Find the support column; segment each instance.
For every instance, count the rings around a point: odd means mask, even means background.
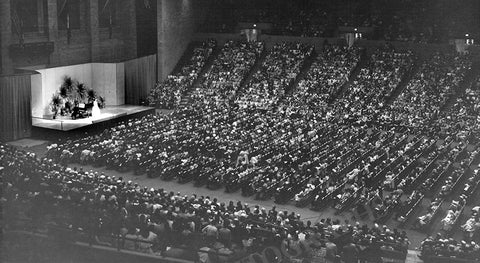
[[[100,51],[101,53],[100,47],[99,26],[99,22],[98,15],[99,11],[98,0],[90,0],[88,1],[89,15],[89,28],[91,40],[90,46],[91,50],[91,61],[94,62],[98,62],[101,56]]]
[[[164,79],[164,72],[163,74],[165,56],[164,52],[165,40],[165,24],[163,19],[164,17],[163,10],[163,6],[164,0],[156,0],[157,2],[157,80],[160,80],[159,81]]]
[[[9,54],[9,46],[12,42],[11,18],[10,1],[6,0],[4,1],[0,1],[0,62],[1,60],[0,69],[0,74],[13,74],[13,68],[12,61]]]
[[[52,54],[50,55],[49,60],[49,64],[52,65],[58,64],[60,60],[59,47],[58,37],[59,37],[57,18],[57,0],[47,0],[48,18],[47,24],[48,28],[48,40],[54,43],[54,50]]]
[[[194,31],[194,22],[195,20],[193,6],[193,0],[184,0],[180,1],[176,0],[157,0],[157,28],[158,50],[158,77],[159,81],[164,79],[173,69],[185,51],[192,38]]]

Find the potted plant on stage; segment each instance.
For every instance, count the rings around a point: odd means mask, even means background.
[[[74,102],[78,96],[79,98],[78,86],[79,84],[69,76],[65,76],[62,85],[60,86],[60,90],[59,92],[62,99],[64,103],[60,109],[62,117],[63,116],[71,113],[74,103]]]
[[[77,97],[75,99],[79,101],[84,101],[87,96],[87,86],[83,83],[78,83],[77,86]]]
[[[50,108],[53,114],[53,119],[56,119],[57,115],[62,103],[62,99],[60,95],[58,94],[54,94],[52,98],[51,105],[50,103]]]

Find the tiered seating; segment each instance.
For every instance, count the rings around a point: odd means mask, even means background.
[[[337,94],[343,85],[348,81],[351,74],[357,65],[360,59],[361,49],[356,47],[349,48],[345,46],[327,46],[316,58],[306,75],[299,83],[296,89],[292,95],[286,98],[286,103],[300,105],[305,105],[311,108],[324,107],[330,102],[333,96]]]
[[[216,40],[209,40],[199,43],[194,43],[192,55],[189,60],[180,70],[179,72],[173,75],[169,75],[163,82],[159,83],[152,89],[150,94],[147,99],[149,104],[158,108],[162,108],[171,109],[179,105],[182,96],[185,94],[186,90],[190,88],[195,80],[197,79],[200,72],[202,70],[213,51],[216,45]]]
[[[205,79],[201,86],[195,90],[193,97],[200,100],[207,99],[212,99],[216,101],[222,101],[230,99],[234,97],[241,84],[255,63],[264,51],[264,42],[249,42],[227,41],[223,47],[219,55],[215,60],[212,67],[205,75]]]
[[[405,74],[413,65],[414,58],[412,52],[398,52],[388,47],[376,51],[372,56],[368,64],[360,70],[356,80],[353,80],[351,85],[342,98],[337,104],[337,110],[348,119],[359,122],[371,121],[384,105],[386,100],[398,86]]]
[[[423,133],[414,129],[381,124],[390,123],[386,115],[396,113],[389,108],[383,116],[384,104],[392,95],[412,65],[413,55],[409,52],[399,53],[387,48],[378,50],[345,90],[341,101],[332,101],[358,63],[359,50],[329,46],[318,58],[292,95],[273,108],[298,76],[299,71],[312,52],[312,47],[296,43],[277,44],[260,62],[264,44],[228,41],[193,96],[193,103],[168,115],[149,116],[125,121],[97,135],[52,144],[46,156],[61,164],[73,163],[92,164],[122,171],[128,171],[183,183],[193,181],[195,185],[216,189],[224,187],[226,192],[241,191],[243,195],[283,204],[292,201],[300,207],[311,205],[314,210],[333,205],[338,213],[369,204],[376,220],[381,223],[389,219],[393,211],[399,208],[398,219],[404,223],[415,214],[414,210],[427,198],[432,198],[431,207],[416,220],[419,227],[428,227],[440,213],[442,204],[448,202],[462,180],[467,178],[467,170],[478,158],[477,146],[469,144],[469,137],[447,134],[441,137],[434,131]],[[454,59],[456,67],[450,69],[444,59],[436,57],[434,68],[425,64],[420,70],[427,70],[428,77],[416,75],[426,82],[417,88],[429,92],[419,93],[411,83],[393,108],[398,107],[414,94],[425,96],[434,91],[432,79],[441,81],[446,85],[457,85],[468,67],[462,59]],[[475,176],[469,189],[479,187]],[[318,110],[318,105],[330,103],[324,110]],[[259,66],[259,71],[250,74],[254,65]],[[459,221],[455,215],[444,222]],[[437,68],[441,72],[430,75],[429,71]],[[420,123],[427,123],[426,116]]]
[[[444,106],[449,96],[455,91],[467,72],[471,68],[471,63],[467,57],[450,54],[437,54],[425,61],[417,72],[410,81],[405,89],[382,116],[386,121],[391,122],[401,125],[419,127],[428,127],[428,123],[438,115],[441,107]]]
[[[44,227],[41,223],[46,221],[74,241],[80,239],[97,245],[106,246],[165,256],[169,254],[169,250],[173,247],[191,257],[202,247],[219,251],[220,246],[225,257],[235,256],[234,246],[248,250],[254,245],[258,248],[273,244],[277,238],[291,242],[290,233],[303,233],[307,241],[324,242],[327,237],[342,246],[342,240],[346,238],[362,246],[371,247],[382,254],[382,248],[401,254],[405,257],[409,242],[405,234],[385,227],[350,226],[342,225],[339,221],[323,220],[315,225],[305,224],[293,213],[278,211],[274,208],[267,210],[258,206],[249,206],[240,202],[235,205],[231,200],[228,204],[214,198],[182,195],[160,189],[142,188],[130,181],[126,182],[119,178],[92,171],[88,172],[64,167],[45,158],[41,160],[31,154],[0,144],[0,154],[1,180],[3,189],[2,198],[7,217],[4,226],[10,228],[18,223],[16,218],[21,214],[28,216],[32,221],[28,228]],[[374,236],[377,243],[371,244],[370,236]],[[230,235],[218,234],[226,231],[230,230]],[[26,204],[21,207],[16,204]]]
[[[337,157],[328,154],[328,159],[324,162],[318,157],[319,162],[317,168],[316,166],[317,176],[311,180],[309,184],[299,192],[295,194],[294,200],[297,206],[306,206],[315,199],[316,203],[318,203],[321,191],[327,194],[333,192],[333,184],[336,180],[334,178],[343,176],[346,172],[348,166],[353,166],[354,163],[358,163],[360,158],[375,147],[374,141],[379,139],[379,133],[371,133],[369,136],[367,133],[363,139],[353,137],[353,142],[346,144],[342,143],[339,147],[345,150]],[[334,177],[330,178],[330,170]],[[326,189],[332,188],[332,191]]]
[[[242,107],[251,107],[267,108],[277,103],[283,96],[290,85],[294,82],[307,58],[313,54],[313,46],[307,45],[300,43],[281,43],[274,45],[265,58],[257,72],[255,72],[252,78],[242,90],[235,102]]]
[[[422,156],[428,155],[436,150],[434,146],[435,140],[430,140],[426,138],[423,138],[414,145],[410,151],[406,151],[403,155],[399,156],[400,160],[395,166],[389,166],[383,185],[386,190],[393,191],[384,198],[377,198],[377,202],[372,202],[374,215],[379,222],[385,222],[394,211],[400,204],[400,200],[405,192],[405,188],[409,186],[406,180],[403,184],[398,183],[411,173],[410,172],[414,171],[416,166],[420,163],[419,158]],[[417,194],[413,194],[409,196],[410,205],[415,206],[421,196]],[[406,208],[405,205],[401,207],[405,210],[411,208]],[[418,172],[421,169],[417,169]]]
[[[459,186],[459,183],[465,175],[472,164],[478,153],[477,151],[467,151],[467,145],[469,144],[461,143],[452,149],[445,159],[454,161],[458,162],[454,164],[450,161],[449,167],[452,169],[451,175],[445,178],[438,192],[432,199],[434,199],[427,212],[425,215],[418,217],[417,226],[424,229],[429,229],[431,223],[435,220],[439,213],[441,204],[443,204],[448,196]],[[469,195],[467,187],[467,192],[463,191],[458,201],[454,201],[448,211],[449,211],[446,217],[442,221],[444,224],[444,230],[450,231],[455,223],[456,224],[459,216],[462,212]],[[435,183],[430,188],[430,192],[435,192]],[[428,188],[429,179],[423,184]]]
[[[334,206],[338,211],[343,211],[348,208],[362,198],[366,198],[364,194],[376,186],[376,175],[379,173],[393,161],[395,157],[389,155],[390,150],[385,150],[390,148],[392,152],[396,152],[402,147],[408,145],[407,139],[407,135],[398,136],[388,137],[385,139],[377,141],[375,148],[366,155],[363,160],[358,163],[344,176],[335,177],[339,184],[335,189]]]
[[[439,121],[439,125],[444,132],[456,135],[459,139],[464,139],[468,137],[468,139],[476,139],[477,135],[479,135],[480,129],[478,118],[480,115],[480,76],[474,82],[472,86],[465,89],[464,93],[459,95],[449,111],[441,114]]]
[[[268,34],[310,37],[336,37],[335,31],[340,27],[349,27],[353,28],[364,27],[375,28],[375,34],[369,34],[369,39],[428,43],[447,42],[450,32],[469,32],[473,35],[479,35],[476,27],[475,10],[471,10],[473,1],[460,5],[449,1],[443,5],[443,12],[438,12],[436,2],[422,1],[399,0],[394,2],[376,1],[372,2],[351,0],[295,2],[284,0],[273,2],[269,0],[258,0],[246,2],[230,2],[228,8],[232,8],[232,12],[222,16],[209,16],[204,30],[222,33],[237,33],[235,25],[240,22],[261,23],[270,24],[272,28],[268,30]],[[217,0],[214,9],[219,10],[225,10],[225,3]],[[450,18],[444,22],[446,16]]]

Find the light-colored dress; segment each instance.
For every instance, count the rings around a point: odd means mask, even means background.
[[[92,117],[99,117],[100,115],[100,110],[98,106],[98,102],[95,100],[93,103],[92,113]]]

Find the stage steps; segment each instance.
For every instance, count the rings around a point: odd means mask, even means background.
[[[363,50],[360,56],[360,60],[358,64],[352,72],[349,77],[349,79],[339,90],[335,95],[331,97],[329,104],[333,104],[337,99],[343,97],[344,93],[348,90],[354,81],[357,80],[360,70],[366,66],[370,59],[370,57],[367,53],[366,49],[363,49]]]

